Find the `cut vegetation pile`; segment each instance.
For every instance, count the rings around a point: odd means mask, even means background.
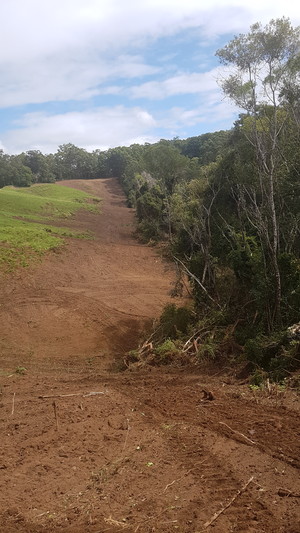
[[[66,219],[74,214],[80,209],[98,212],[99,208],[99,199],[81,191],[53,184],[32,185],[29,189],[9,187],[3,188],[0,192],[0,267],[1,271],[10,271],[19,266],[27,266],[30,261],[46,251],[55,248],[64,244],[64,237],[90,238],[91,234],[78,232],[61,225],[61,219]]]

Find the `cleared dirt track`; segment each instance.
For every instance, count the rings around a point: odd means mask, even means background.
[[[186,370],[152,369],[136,372],[116,372],[117,361],[125,350],[135,347],[143,331],[168,301],[174,275],[171,266],[162,262],[154,249],[139,244],[132,238],[133,214],[126,206],[118,184],[113,179],[63,183],[86,190],[103,198],[101,215],[80,213],[72,223],[75,227],[95,231],[94,241],[71,241],[65,249],[49,256],[39,265],[29,271],[23,271],[3,280],[1,291],[1,380],[0,413],[1,433],[0,458],[0,533],[94,533],[126,531],[144,533],[152,532],[279,533],[300,533],[299,428],[299,401],[294,393],[268,398],[252,394],[246,386]],[[202,401],[202,388],[213,392],[214,401]],[[27,367],[24,375],[15,374],[16,367]]]
[[[76,187],[101,198],[101,215],[96,215],[85,211],[78,213],[74,220],[61,221],[63,225],[67,225],[83,231],[90,230],[95,235],[93,240],[72,240],[65,249],[59,249],[35,268],[23,270],[8,280],[3,279],[0,313],[1,323],[6,325],[1,334],[2,361],[10,364],[15,360],[16,366],[29,364],[43,369],[48,366],[70,364],[87,357],[98,356],[99,364],[104,365],[108,352],[110,363],[113,352],[117,355],[138,345],[140,334],[159,313],[168,300],[174,276],[171,265],[163,264],[153,248],[141,245],[133,238],[134,214],[126,205],[124,195],[115,179],[68,181],[59,182],[65,186]]]

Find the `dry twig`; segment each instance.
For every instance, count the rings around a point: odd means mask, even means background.
[[[54,400],[52,404],[53,405],[55,418],[56,424],[56,429],[58,432],[59,426],[58,421],[57,408],[56,403]]]
[[[15,403],[15,399],[16,393],[13,393],[12,406],[12,408],[11,415],[15,414],[14,413]]]
[[[281,497],[287,497],[300,498],[300,493],[295,493],[287,489],[278,488],[277,494]]]
[[[173,255],[173,259],[177,262],[179,262],[190,277],[196,281],[196,282],[201,288],[205,293],[210,300],[220,309],[221,309],[221,307],[219,303],[211,297],[211,296],[204,285],[203,284],[186,266],[181,260],[174,256]]]
[[[247,482],[231,499],[227,504],[223,505],[221,509],[213,515],[213,517],[208,521],[204,524],[203,529],[206,529],[215,522],[222,513],[232,505],[237,498],[239,496],[244,492],[253,480],[255,476],[252,476]]]
[[[223,425],[229,429],[229,430],[235,434],[236,434],[243,438],[248,443],[252,445],[256,445],[257,443],[253,441],[246,436],[242,433],[232,429],[230,426],[223,422],[219,422],[219,424]]]
[[[123,528],[128,528],[128,525],[126,523],[122,522],[116,520],[111,517],[107,518],[104,518],[104,520],[107,524]]]
[[[194,468],[194,467],[190,469],[184,474],[184,475],[179,478],[174,480],[168,484],[165,486],[167,487],[165,487],[163,492],[164,492],[170,487],[177,482],[181,481],[181,480],[189,474]]]
[[[206,460],[207,459],[202,460],[204,461],[196,462],[193,467],[183,474],[181,477],[174,480],[165,486],[163,493],[164,492],[171,486],[177,482],[181,481],[182,479],[188,475],[191,471],[195,469],[195,467],[200,465],[204,463]]]
[[[102,391],[98,392],[81,393],[61,394],[56,394],[52,395],[40,396],[37,398],[42,399],[61,398],[66,398],[70,397],[79,396],[86,397],[99,395],[104,394],[106,393]]]
[[[130,426],[129,427],[129,422],[130,422],[128,418],[127,419],[127,430],[124,444],[122,452],[122,454],[124,453],[126,446],[129,434]]]

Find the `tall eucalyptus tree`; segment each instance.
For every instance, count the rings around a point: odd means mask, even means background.
[[[287,165],[287,143],[283,142],[287,132],[299,130],[299,111],[300,93],[298,84],[300,67],[300,27],[293,28],[289,20],[285,18],[272,20],[264,27],[259,23],[252,25],[248,34],[242,34],[236,37],[216,53],[223,65],[230,67],[231,74],[220,82],[225,94],[241,109],[245,112],[242,130],[254,151],[256,160],[253,170],[254,178],[252,183],[244,184],[241,190],[248,219],[258,236],[264,254],[266,278],[274,285],[272,308],[269,319],[270,329],[281,321],[281,300],[282,290],[279,263],[278,259],[281,247],[281,238],[279,214],[280,196],[279,181]],[[289,102],[290,106],[285,105]]]

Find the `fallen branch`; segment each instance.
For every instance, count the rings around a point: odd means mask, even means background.
[[[185,473],[184,475],[179,478],[174,480],[168,484],[165,486],[167,487],[165,487],[163,492],[164,492],[170,487],[177,482],[181,481],[181,480],[189,474],[194,468],[194,467],[192,468]]]
[[[229,430],[235,434],[239,435],[241,437],[246,440],[246,442],[252,445],[256,445],[257,443],[254,441],[253,441],[246,436],[242,433],[232,429],[230,426],[223,422],[219,422],[219,424],[223,425],[229,429]]]
[[[203,529],[206,529],[216,521],[220,515],[232,505],[237,498],[239,496],[244,492],[253,480],[255,476],[252,476],[247,482],[231,499],[227,504],[223,505],[223,506],[219,511],[215,513],[211,519],[205,523]]]
[[[210,300],[216,305],[217,305],[220,310],[221,308],[221,307],[219,303],[211,297],[211,296],[205,287],[201,282],[186,266],[182,261],[174,256],[173,255],[174,260],[180,263],[187,273],[200,287],[205,293]]]
[[[194,345],[195,344],[191,343],[181,351],[184,353],[187,353]]]
[[[199,348],[199,344],[201,340],[201,336],[199,336],[196,338],[187,345],[182,351],[184,353],[186,353],[189,352],[192,348],[196,355],[197,353]],[[187,344],[183,345],[186,346],[186,345]]]
[[[183,474],[181,477],[174,480],[168,484],[166,486],[163,491],[164,492],[170,487],[177,482],[181,481],[184,477],[185,477],[193,470],[194,470],[196,466],[198,466],[202,464],[206,461],[206,459],[200,462],[195,463],[193,467]]]
[[[197,343],[200,339],[202,333],[203,335],[206,331],[207,333],[207,327],[202,327],[202,328],[193,333],[193,335],[187,340],[183,346],[183,351],[185,351],[185,348],[193,342],[195,339]],[[195,338],[196,336],[196,339]]]
[[[149,344],[154,338],[157,333],[162,329],[162,325],[160,324],[152,333],[148,339],[144,342],[143,346]],[[153,326],[154,328],[155,323],[154,321]]]
[[[287,497],[300,498],[300,493],[294,493],[291,491],[287,489],[278,488],[277,494],[281,497]]]
[[[86,397],[99,395],[104,394],[106,393],[102,391],[98,392],[81,393],[63,394],[59,394],[40,396],[37,398],[42,399],[61,398],[65,398],[79,396]]]
[[[93,392],[90,392],[85,394],[84,392],[83,397],[86,397],[100,395],[105,394],[105,392],[101,391],[97,392],[97,391]]]
[[[139,350],[138,350],[140,354],[144,353],[145,352],[151,352],[153,349],[153,343],[151,342],[146,342],[148,343],[144,343]]]

